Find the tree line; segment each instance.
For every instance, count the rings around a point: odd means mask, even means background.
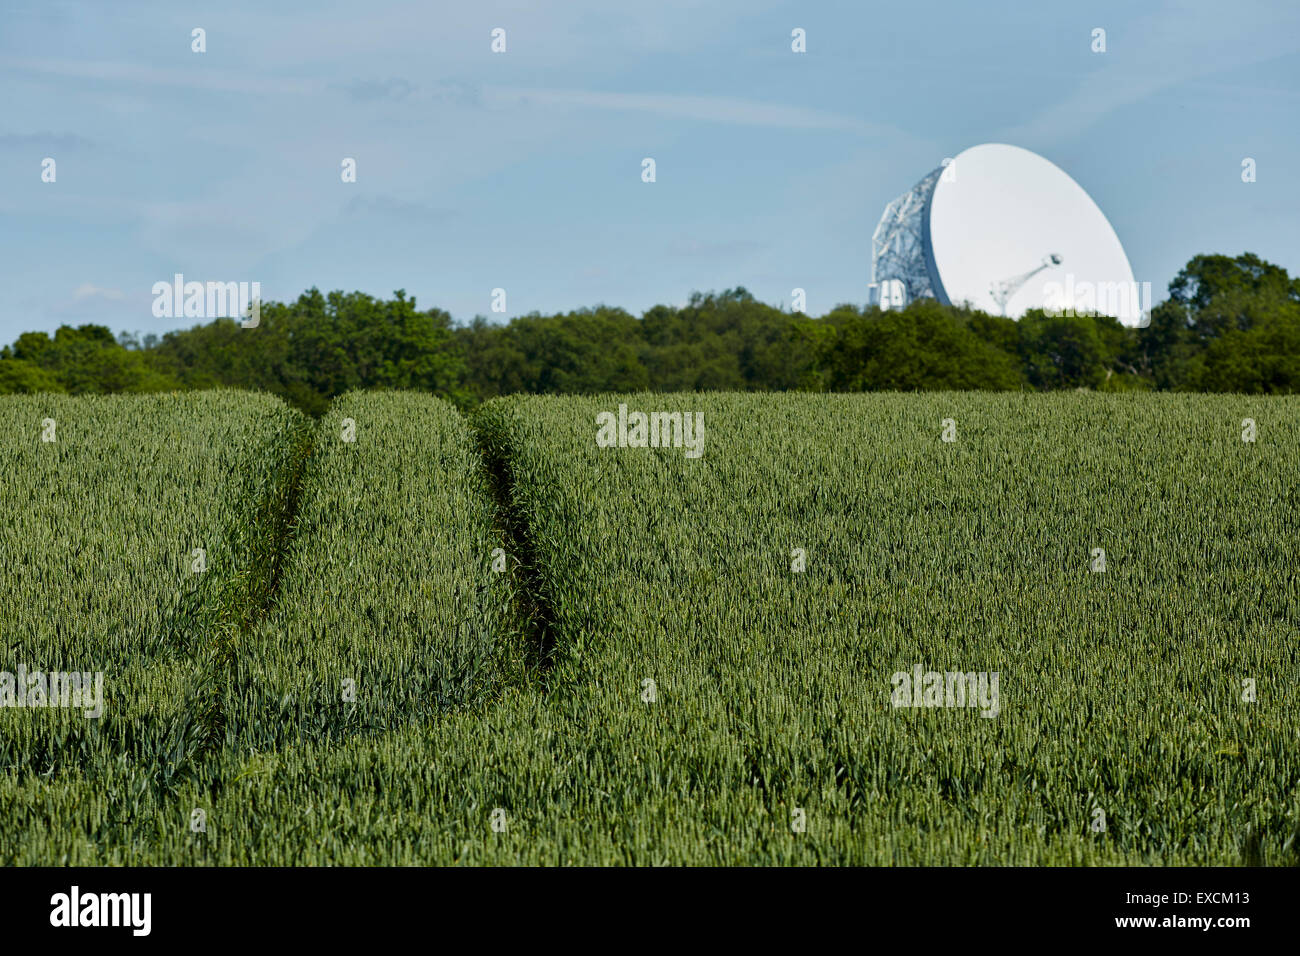
[[[83,394],[233,387],[270,391],[311,414],[320,414],[333,398],[352,388],[398,388],[430,391],[466,408],[498,395],[683,390],[828,391],[973,389],[994,390],[1174,390],[1275,394],[1300,392],[1300,279],[1250,254],[1196,256],[1178,273],[1144,329],[1127,328],[1111,317],[1029,312],[1017,321],[923,299],[895,312],[844,304],[816,319],[757,301],[743,288],[693,296],[683,307],[656,305],[638,318],[620,308],[600,306],[554,315],[531,314],[496,324],[481,317],[459,325],[442,309],[419,310],[402,290],[385,300],[358,293],[306,291],[293,303],[264,303],[255,330],[228,318],[159,336],[114,335],[103,325],[62,326],[52,335],[29,331],[0,351],[0,394],[44,391]]]

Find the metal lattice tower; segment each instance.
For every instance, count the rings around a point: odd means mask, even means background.
[[[908,303],[920,297],[936,297],[925,257],[923,235],[925,212],[931,195],[945,167],[940,166],[925,177],[910,190],[887,205],[872,236],[872,285],[878,290],[882,281],[898,279],[904,283]]]

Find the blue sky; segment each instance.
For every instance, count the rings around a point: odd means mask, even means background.
[[[1159,300],[1175,272],[1194,254],[1254,252],[1300,274],[1300,5],[1292,3],[1018,3],[602,2],[134,3],[0,2],[0,337],[94,321],[118,331],[161,332],[193,321],[153,318],[151,285],[178,272],[198,281],[260,281],[264,300],[291,300],[311,285],[387,295],[399,288],[463,321],[489,312],[493,288],[507,290],[507,316],[609,303],[634,312],[740,284],[770,303],[788,303],[793,287],[806,288],[810,315],[867,298],[871,233],[885,204],[946,158],[980,142],[1011,142],[1051,158],[1090,192],[1118,231],[1139,281],[1151,281]],[[342,158],[357,159],[358,182],[340,182]],[[41,160],[56,158],[57,183],[41,183]],[[491,53],[491,30],[506,29],[507,53]],[[793,28],[806,30],[807,54],[790,52]],[[192,28],[206,30],[207,53],[191,53]],[[657,182],[641,182],[642,157],[656,159]],[[1241,182],[1242,158],[1257,160],[1257,182]],[[1091,52],[1093,28],[1107,30],[1107,52]]]

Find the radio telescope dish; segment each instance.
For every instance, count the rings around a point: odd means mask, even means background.
[[[986,144],[969,148],[930,173],[910,191],[888,205],[873,236],[873,301],[887,308],[921,297],[932,297],[945,304],[968,304],[985,312],[1018,318],[1031,308],[1108,314],[1131,326],[1145,325],[1149,299],[1144,303],[1122,245],[1109,222],[1093,200],[1070,176],[1040,155],[1012,145]]]

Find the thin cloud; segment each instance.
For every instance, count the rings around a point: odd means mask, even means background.
[[[680,238],[669,243],[665,251],[669,255],[677,257],[686,257],[696,260],[704,258],[711,259],[726,258],[754,253],[763,250],[768,244],[759,241],[743,239],[723,240],[704,240],[692,238]]]
[[[174,69],[142,66],[106,61],[93,62],[46,58],[0,57],[0,68],[84,80],[131,83],[154,86],[180,87],[218,92],[264,95],[273,94],[296,95],[315,93],[325,90],[325,84],[314,81],[289,79],[215,70],[205,67],[190,69]]]
[[[121,289],[98,286],[92,283],[84,283],[75,289],[71,296],[53,304],[46,310],[46,314],[57,320],[74,319],[86,320],[91,319],[103,322],[108,315],[121,316],[123,312],[142,307],[146,300],[141,293],[131,297]]]
[[[73,299],[79,301],[89,298],[97,298],[115,301],[125,301],[126,293],[120,289],[99,287],[89,283],[84,283],[73,292]]]
[[[799,107],[736,98],[699,95],[616,93],[561,89],[493,88],[485,91],[485,101],[494,106],[535,106],[564,109],[597,109],[638,112],[720,123],[811,130],[839,130],[866,133],[880,132],[882,128],[853,117]]]
[[[76,134],[66,133],[43,132],[30,134],[0,134],[0,149],[27,149],[33,147],[47,147],[63,150],[86,149],[94,146],[93,141]]]
[[[404,78],[397,77],[382,81],[357,79],[344,88],[353,99],[364,102],[380,100],[402,100],[406,98],[414,91],[415,87]]]
[[[380,196],[358,196],[348,200],[341,213],[341,217],[347,219],[360,219],[370,217],[378,217],[417,223],[437,223],[444,222],[456,216],[455,210],[434,207],[421,202],[401,199],[395,197],[379,195]]]

